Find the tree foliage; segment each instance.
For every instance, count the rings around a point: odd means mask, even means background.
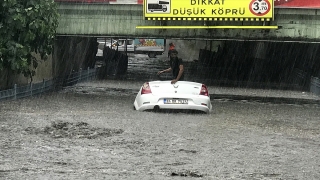
[[[55,33],[58,25],[58,14],[54,0],[1,0],[0,3],[0,72],[4,69],[9,69],[18,74],[22,73],[26,76],[32,77],[35,73],[33,69],[37,68],[38,63],[36,59],[32,54],[34,52],[40,54],[42,60],[46,60],[48,56],[52,53]]]

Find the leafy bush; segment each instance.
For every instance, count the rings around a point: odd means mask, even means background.
[[[36,53],[40,55],[42,60],[46,60],[52,52],[55,33],[58,25],[58,15],[56,5],[53,0],[1,0],[0,3],[0,72],[4,69],[12,70],[14,73],[21,74],[21,73],[28,77],[32,78],[35,73],[34,69],[37,68],[38,62],[32,53]]]

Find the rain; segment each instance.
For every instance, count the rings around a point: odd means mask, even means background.
[[[95,79],[64,86],[58,91],[48,92],[40,95],[13,100],[0,101],[0,179],[151,179],[319,179],[320,140],[320,96],[310,91],[314,77],[320,77],[319,43],[297,41],[261,40],[187,40],[182,38],[166,39],[166,48],[163,54],[152,58],[145,54],[124,53],[128,61],[124,69],[105,60],[103,56],[104,47],[96,49],[95,45],[99,38],[111,43],[111,37],[57,37],[60,53],[56,55],[62,61],[57,64],[62,67],[56,73],[61,75],[70,74],[84,67],[74,62],[80,61],[87,66],[99,69]],[[134,110],[133,103],[137,93],[144,82],[156,80],[172,80],[171,73],[157,75],[158,71],[168,68],[168,45],[174,41],[179,57],[183,59],[185,70],[185,80],[203,83],[208,86],[213,109],[209,114],[185,111],[169,111],[159,112]]]

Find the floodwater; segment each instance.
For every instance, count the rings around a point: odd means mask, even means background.
[[[130,90],[123,90],[104,87],[98,83],[108,83],[98,81],[66,88],[62,91],[31,98],[0,102],[0,179],[136,179],[269,179],[320,179],[320,125],[319,121],[320,109],[319,105],[295,105],[232,101],[213,100],[214,111],[210,114],[195,114],[184,112],[141,112],[133,110],[133,101],[137,92]]]

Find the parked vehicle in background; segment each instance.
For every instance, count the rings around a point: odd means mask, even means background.
[[[101,57],[103,56],[103,50],[105,46],[110,48],[118,41],[108,38],[97,38],[98,46],[98,50],[96,56]]]
[[[134,52],[134,39],[118,39],[117,38],[116,43],[115,42],[112,46],[113,49],[120,51],[126,51],[132,53]]]
[[[155,56],[157,55],[161,55],[164,53],[165,49],[165,39],[146,39],[140,38],[142,39],[119,39],[118,38],[117,43],[113,44],[112,48],[114,49],[118,49],[118,51],[126,51],[130,53],[139,54],[146,54],[151,58],[157,57]]]

